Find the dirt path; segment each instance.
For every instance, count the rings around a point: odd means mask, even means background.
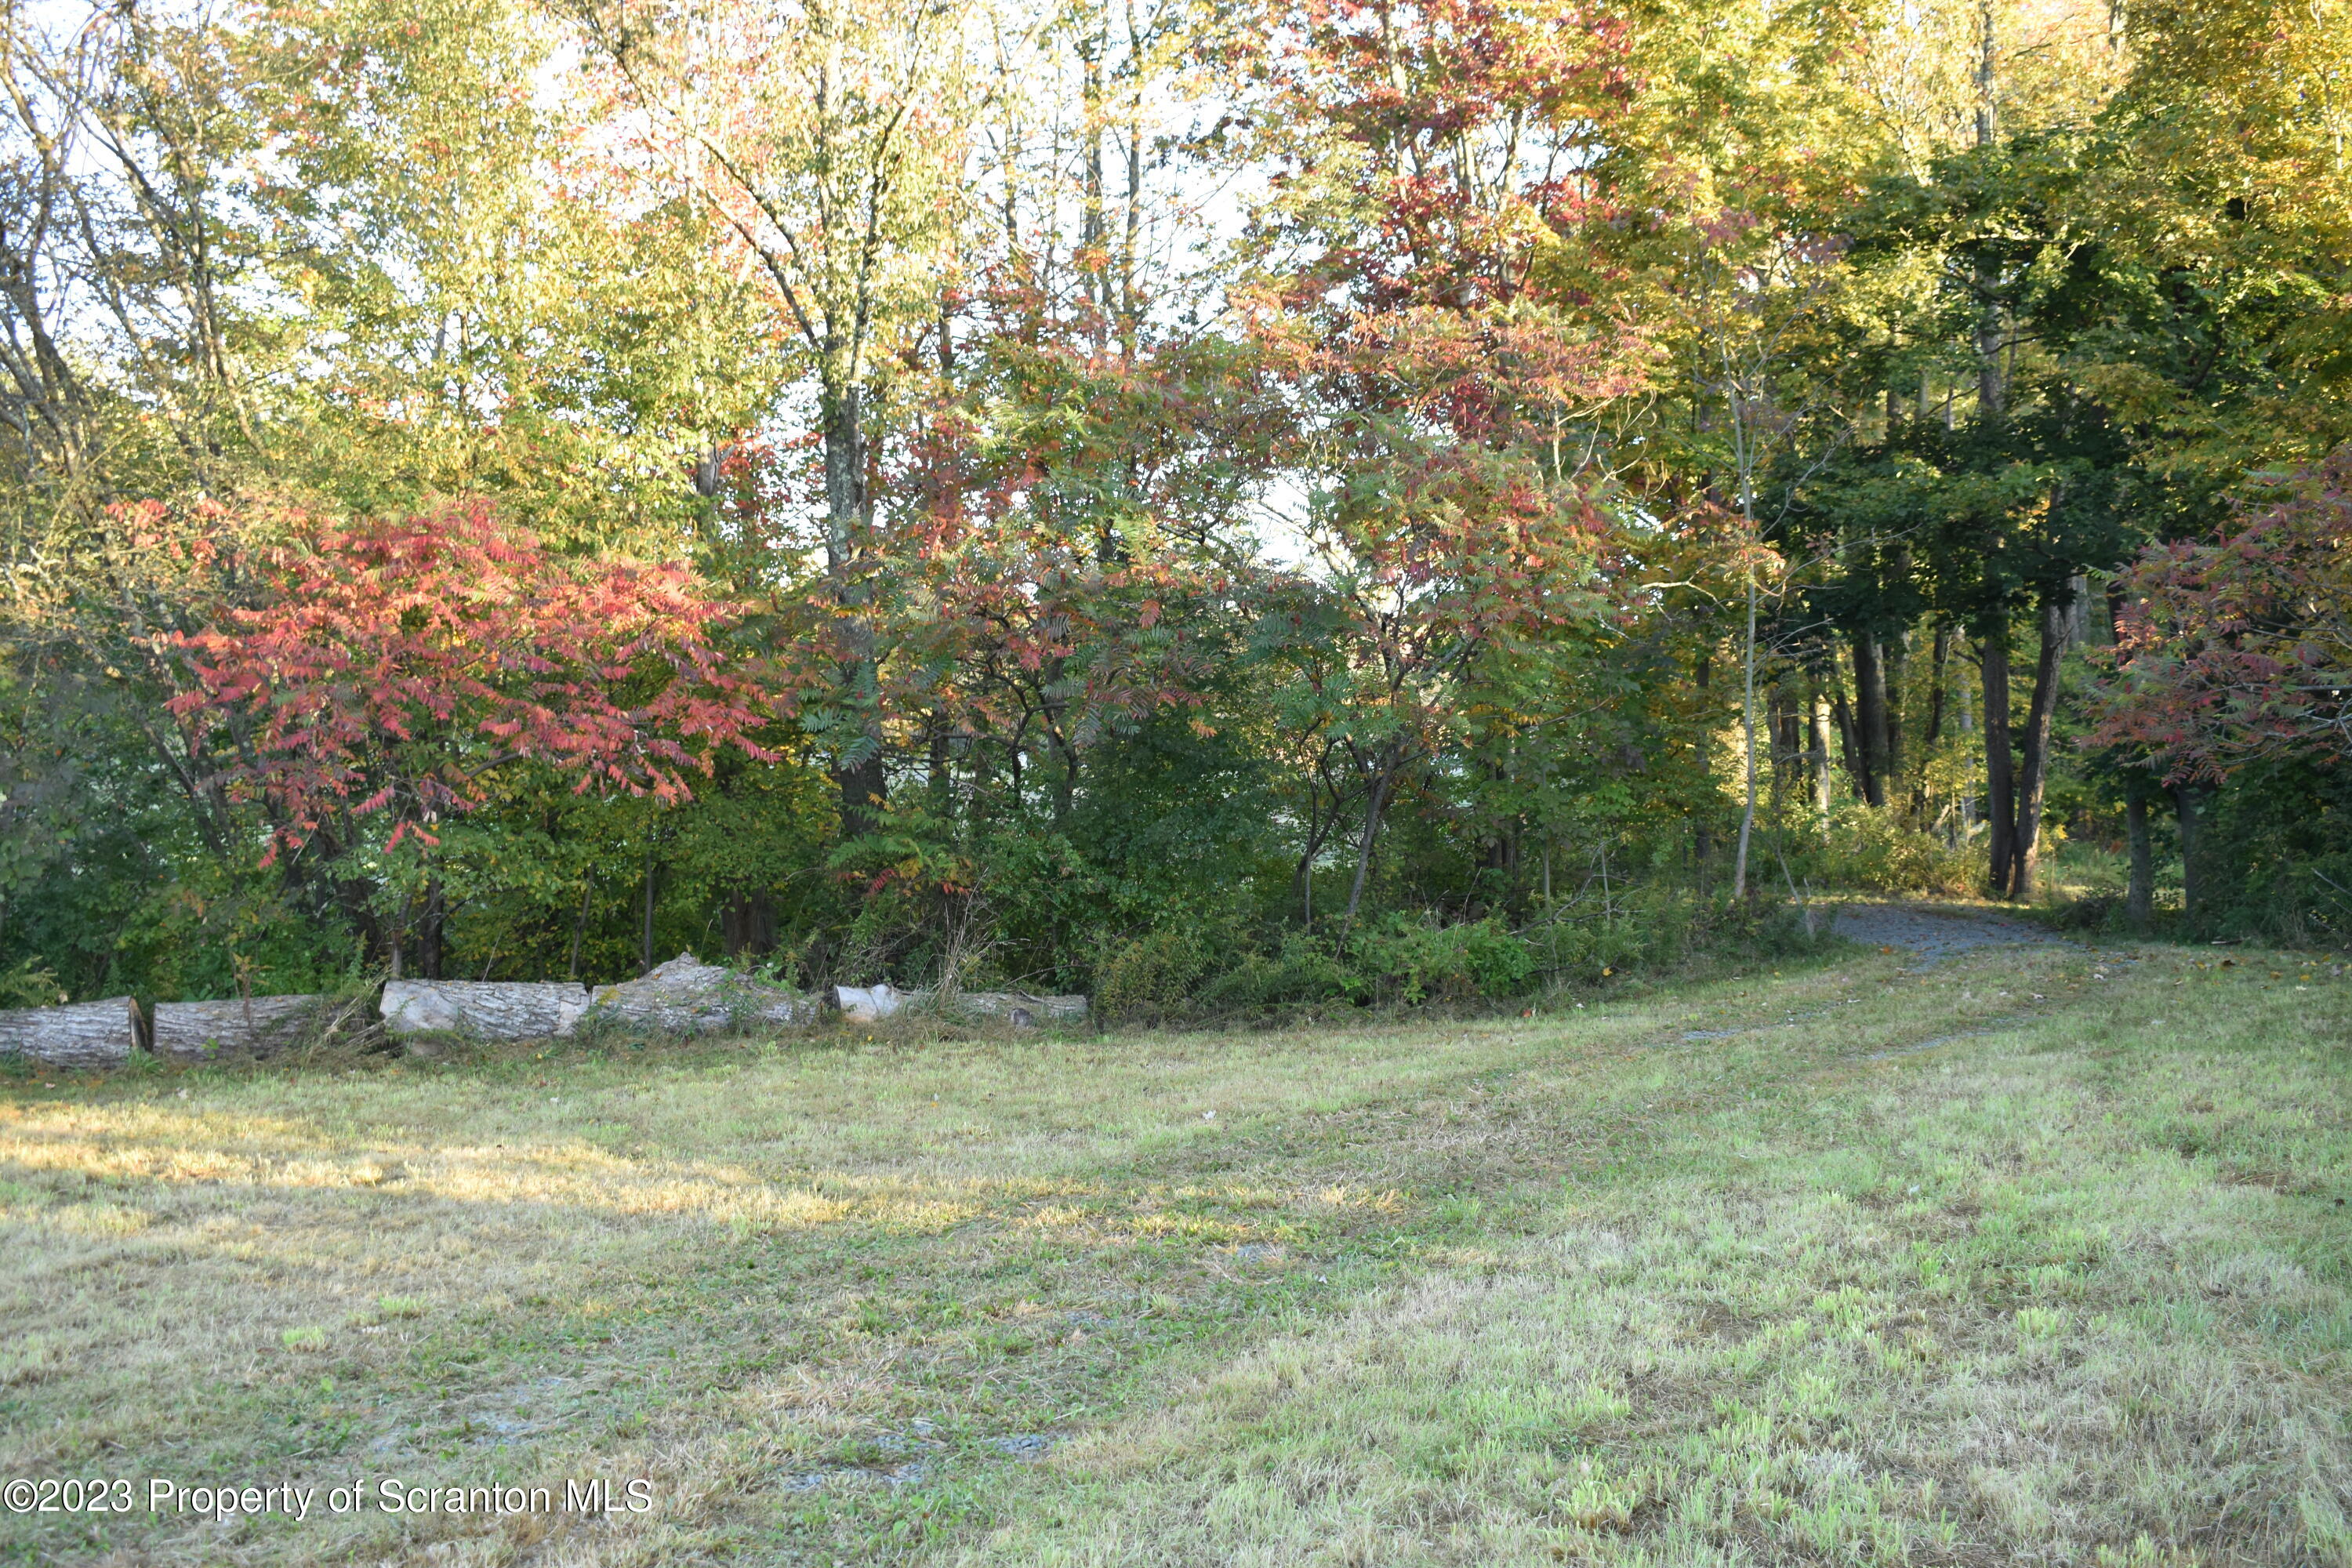
[[[1928,965],[1974,949],[1995,946],[2064,944],[2066,940],[2022,919],[1996,911],[1963,907],[1911,903],[1851,904],[1840,908],[1832,928],[1833,934],[1864,944],[1905,950],[1920,955]]]

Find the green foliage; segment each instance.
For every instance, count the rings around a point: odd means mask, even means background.
[[[2203,797],[2196,842],[2196,906],[2189,915],[2190,929],[2200,937],[2266,940],[2309,946],[2352,946],[2352,779],[2344,768],[2302,761],[2281,761],[2248,767]]]
[[[1964,895],[1977,891],[1982,879],[1981,854],[1972,843],[1924,829],[1897,814],[1845,802],[1816,837],[1796,839],[1790,859],[1793,874],[1829,889],[1850,889],[1869,892]]]
[[[1360,971],[1396,1000],[1410,1005],[1430,1000],[1463,1001],[1483,996],[1506,997],[1517,994],[1537,972],[1538,958],[1523,940],[1492,918],[1446,926],[1430,918],[1395,912],[1364,933],[1349,950]]]
[[[217,17],[114,8],[79,27],[0,17],[0,120],[30,221],[0,223],[0,337],[72,352],[1,365],[0,975],[15,999],[331,988],[387,972],[612,980],[685,950],[794,981],[1091,990],[1107,1016],[1157,1023],[1339,1006],[1488,1005],[1791,948],[1790,894],[2033,892],[2033,865],[2070,844],[2122,863],[2122,799],[2165,727],[2082,746],[2092,664],[2153,580],[2111,574],[2146,543],[2189,541],[2352,434],[2342,110],[2345,3],[2150,0],[2085,30],[2033,5],[1811,8],[1720,0],[1678,8],[1331,10],[1259,44],[1212,9],[1100,28],[695,5],[659,13],[334,1]],[[2352,927],[2352,823],[2326,774],[2265,762],[2211,789],[2190,930],[2329,939]],[[538,540],[525,593],[480,550],[322,619],[356,539],[425,552],[404,512]],[[663,581],[691,591],[695,692],[654,693],[612,610]],[[2281,668],[2344,616],[2330,570],[2270,646],[2207,640]],[[572,584],[564,638],[489,635]],[[1235,235],[1201,216],[1208,188],[1262,191]],[[2176,904],[2176,836],[2158,811],[2158,909]],[[369,690],[350,658],[425,640]],[[863,61],[856,93],[817,92],[844,48]],[[711,694],[758,689],[777,700],[730,717]]]
[[[0,973],[0,1008],[18,1008],[51,1005],[68,999],[68,993],[62,988],[55,973],[37,959],[28,957],[18,962],[13,968]]]

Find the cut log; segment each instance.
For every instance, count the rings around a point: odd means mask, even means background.
[[[874,1023],[891,1016],[927,999],[928,992],[901,993],[886,981],[870,987],[835,986],[835,1004],[847,1020],[857,1023]]]
[[[589,991],[578,983],[431,981],[402,979],[386,982],[380,1009],[388,1033],[396,1036],[430,1032],[457,1032],[487,1040],[545,1038],[570,1035],[589,1004]]]
[[[1024,993],[960,992],[950,1001],[941,1004],[942,1010],[955,1010],[972,1016],[1005,1019],[1022,1026],[1044,1022],[1082,1022],[1088,1016],[1088,1000],[1083,994],[1039,995]]]
[[[284,995],[255,998],[157,1004],[152,1010],[151,1048],[158,1055],[184,1061],[205,1060],[219,1056],[268,1056],[300,1042],[323,1022],[329,999],[317,995]]]
[[[105,1068],[124,1064],[139,1041],[140,1010],[132,999],[127,996],[89,1003],[52,1007],[0,1011],[0,1055],[20,1055],[51,1066],[72,1068]]]
[[[934,1011],[955,1017],[1003,1019],[1021,1028],[1046,1022],[1083,1022],[1088,1015],[1088,1000],[1083,995],[1038,995],[1016,992],[958,992],[947,999],[929,990],[901,992],[885,981],[871,987],[835,986],[834,994],[845,1020],[869,1024],[905,1012]]]
[[[711,1033],[761,1025],[803,1026],[814,1022],[818,1009],[814,999],[722,966],[701,963],[689,953],[683,953],[637,979],[595,988],[587,1019],[607,1019],[653,1031],[674,1034]]]

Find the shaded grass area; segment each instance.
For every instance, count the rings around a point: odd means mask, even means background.
[[[1980,952],[1916,975],[1880,954],[1532,1019],[1079,1042],[833,1040],[597,1055],[482,1055],[429,1067],[0,1081],[1,1473],[321,1485],[390,1476],[414,1486],[649,1478],[646,1512],[5,1519],[5,1550],[24,1558],[132,1562],[2351,1562],[2352,1294],[2347,1292],[2348,1011],[2339,982],[2269,961],[2205,969],[2172,951]]]

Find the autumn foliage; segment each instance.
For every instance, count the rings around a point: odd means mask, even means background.
[[[2168,778],[2217,780],[2252,761],[2298,753],[2334,762],[2352,756],[2352,447],[2292,477],[2286,498],[2251,509],[2220,539],[2151,547],[2126,580],[2127,606],[2096,740],[2137,748]]]
[[[294,520],[287,542],[257,552],[250,563],[255,603],[224,609],[213,626],[173,638],[187,683],[170,706],[224,745],[226,788],[267,803],[278,842],[291,847],[326,828],[348,844],[373,820],[387,850],[411,837],[433,845],[435,822],[479,808],[511,771],[534,767],[562,778],[576,794],[604,789],[682,803],[721,746],[768,760],[753,732],[779,710],[779,698],[718,643],[736,615],[681,565],[559,559],[529,531],[500,523],[486,502],[471,501],[393,521]]]

